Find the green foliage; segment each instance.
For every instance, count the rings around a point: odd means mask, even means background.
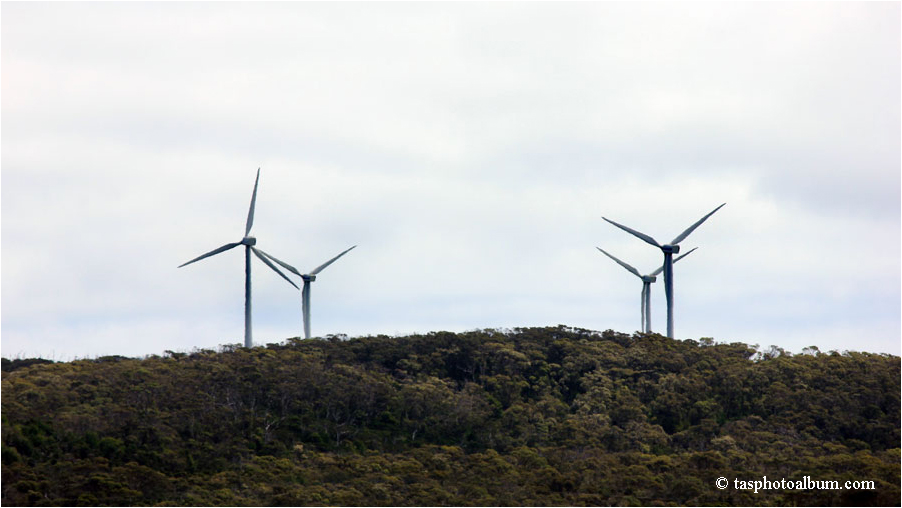
[[[762,355],[743,343],[717,344],[711,339],[678,342],[655,334],[602,333],[563,327],[349,339],[298,340],[251,349],[234,346],[142,359],[111,357],[71,362],[4,361],[2,388],[2,500],[3,505],[433,505],[897,505],[900,495],[900,365],[898,357],[863,353],[825,354],[812,347],[796,357],[774,346]],[[715,478],[770,478],[875,481],[875,491],[749,491],[715,488]]]
[[[5,372],[11,372],[18,369],[34,365],[53,363],[53,361],[41,358],[17,359],[10,360],[3,357],[0,361],[0,371]]]

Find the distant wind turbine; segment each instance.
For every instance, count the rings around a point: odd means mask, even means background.
[[[311,294],[310,296],[311,283],[316,280],[316,275],[345,254],[356,247],[355,245],[339,254],[316,268],[307,274],[302,274],[294,267],[274,258],[271,259],[282,266],[286,269],[302,278],[304,283],[302,293],[302,304],[303,322],[305,338],[309,339],[311,335],[310,328],[311,317],[310,306]]]
[[[246,246],[245,258],[245,347],[251,348],[253,344],[252,340],[251,295],[251,252],[298,290],[299,288],[269,260],[276,260],[276,258],[256,248],[256,238],[249,235],[253,223],[258,183],[259,183],[260,169],[258,168],[255,184],[246,225],[245,237],[239,242],[226,244],[179,266],[180,268],[200,260],[220,253],[241,245]]]
[[[603,217],[604,220],[617,227],[641,239],[646,242],[659,248],[664,252],[664,264],[663,268],[665,283],[665,293],[667,305],[667,336],[673,339],[673,260],[672,255],[679,253],[679,243],[683,240],[712,215],[727,203],[723,203],[684,231],[669,243],[663,245],[657,242],[654,238]]]
[[[650,285],[656,281],[656,276],[664,270],[664,264],[653,272],[647,275],[641,275],[638,270],[605,251],[599,247],[595,247],[600,251],[630,272],[639,277],[643,284],[641,296],[641,314],[642,332],[647,333],[651,333]],[[698,248],[696,247],[674,259],[675,263]]]

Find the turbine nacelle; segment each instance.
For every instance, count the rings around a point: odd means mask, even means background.
[[[680,252],[680,247],[681,246],[677,245],[666,244],[661,246],[661,248],[664,253],[677,254]]]
[[[642,281],[646,283],[654,283],[656,280],[656,276],[645,275],[641,277]]]
[[[251,236],[246,236],[241,240],[240,244],[243,245],[248,246],[252,246],[256,245],[256,238]]]
[[[306,275],[301,275],[302,279],[306,282],[311,282],[316,280],[316,275],[304,274]]]

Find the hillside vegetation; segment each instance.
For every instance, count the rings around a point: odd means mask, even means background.
[[[801,355],[789,355],[774,347],[760,355],[749,345],[673,340],[657,335],[605,333],[562,327],[385,337],[297,340],[250,349],[235,346],[141,359],[110,357],[61,363],[3,360],[2,392],[2,505],[31,505],[900,505],[900,358],[866,353],[821,353],[812,348]],[[734,488],[734,480],[763,480],[872,481],[874,488],[854,490],[776,489],[754,491]],[[729,479],[726,490],[714,486],[718,477]]]

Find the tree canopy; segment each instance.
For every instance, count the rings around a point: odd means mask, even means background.
[[[836,505],[898,505],[900,497],[900,358],[886,354],[822,352],[813,347],[796,356],[774,347],[761,352],[743,343],[719,344],[710,339],[678,341],[657,335],[591,331],[562,326],[387,337],[299,339],[248,349],[236,345],[136,359],[115,356],[69,362],[2,360],[2,504],[7,505]],[[874,488],[832,490],[794,489],[758,491],[734,488],[733,480],[758,481],[765,476],[772,480],[871,481]],[[719,489],[714,483],[719,476],[729,479],[729,488]]]

